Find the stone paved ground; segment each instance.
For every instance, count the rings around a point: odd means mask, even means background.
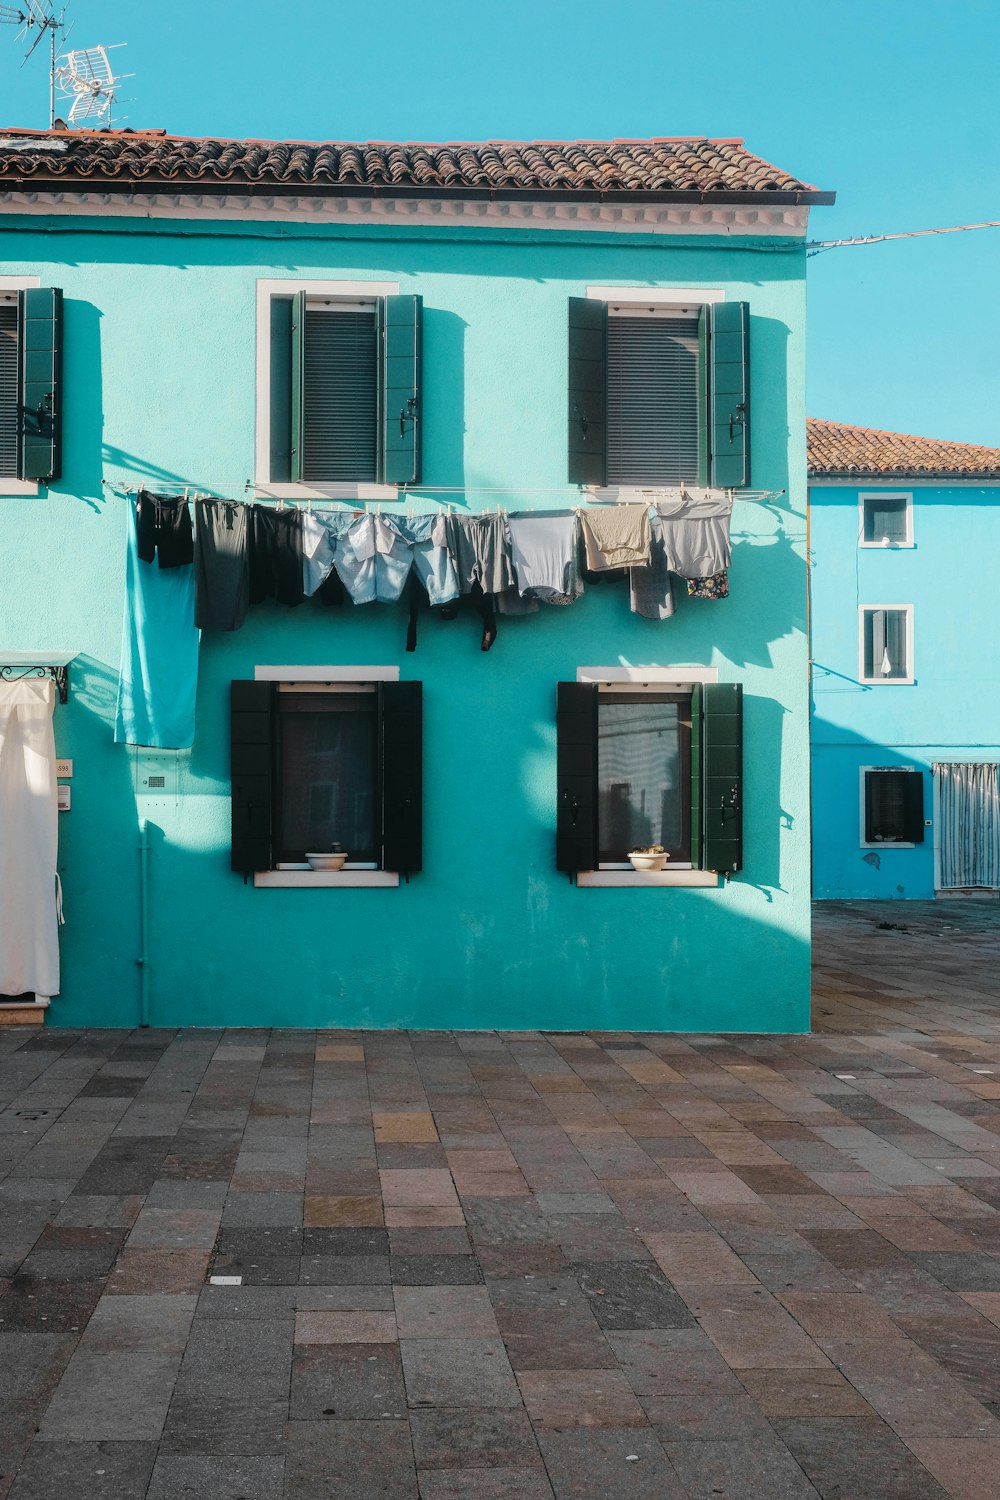
[[[0,1036],[0,1492],[18,1500],[297,1500],[349,1496],[354,1500],[799,1500],[994,1500],[1000,1489],[1000,1061],[997,911],[973,902],[927,907],[822,907],[818,917],[817,1034],[809,1038],[614,1035],[20,1031]]]

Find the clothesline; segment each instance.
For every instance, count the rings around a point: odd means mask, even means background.
[[[378,497],[338,497],[319,495],[300,497],[278,496],[268,492],[268,487],[246,479],[241,486],[228,484],[208,489],[170,479],[136,481],[131,475],[102,479],[102,486],[119,498],[130,498],[159,484],[172,486],[171,493],[188,499],[229,498],[235,503],[273,503],[284,506],[333,508],[341,506],[363,511],[373,507],[405,505],[411,499],[450,508],[454,502],[437,498],[443,495],[535,495],[556,496],[568,500],[573,492],[570,486],[402,486],[395,497],[383,499]],[[726,498],[731,503],[768,503],[786,495],[787,489],[738,490],[711,486],[678,484],[671,486],[632,487],[622,499],[593,495],[578,489],[576,500],[565,507],[569,510],[626,503],[634,504],[646,499],[651,506],[661,500],[701,497]],[[244,494],[225,496],[220,492],[240,489]]]

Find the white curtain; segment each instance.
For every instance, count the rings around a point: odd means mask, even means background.
[[[939,785],[939,811],[940,883],[943,888],[964,887],[1000,887],[1000,796],[998,792],[998,765],[994,763],[954,763],[935,763],[934,769]]]
[[[31,991],[45,999],[59,992],[57,837],[57,788],[53,717],[55,685],[50,678],[0,682],[0,996]]]

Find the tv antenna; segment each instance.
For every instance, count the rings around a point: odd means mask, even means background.
[[[70,51],[59,58],[55,73],[55,80],[60,93],[60,99],[73,100],[67,116],[69,125],[111,125],[111,118],[117,87],[123,78],[135,75],[115,75],[108,57],[108,52],[126,44],[116,44],[116,48],[100,46]]]
[[[22,0],[20,5],[0,4],[0,22],[19,26],[18,39],[32,38],[22,61],[22,67],[47,34],[49,38],[50,63],[49,70],[49,128],[53,128],[55,121],[56,52],[56,37],[66,31],[66,5],[56,14],[53,0]]]

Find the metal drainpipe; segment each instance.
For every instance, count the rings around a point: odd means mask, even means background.
[[[137,961],[140,976],[139,1021],[140,1028],[149,1028],[148,962],[147,945],[148,923],[148,829],[147,822],[144,818],[139,820],[139,886],[140,906],[139,941],[140,951]]]

